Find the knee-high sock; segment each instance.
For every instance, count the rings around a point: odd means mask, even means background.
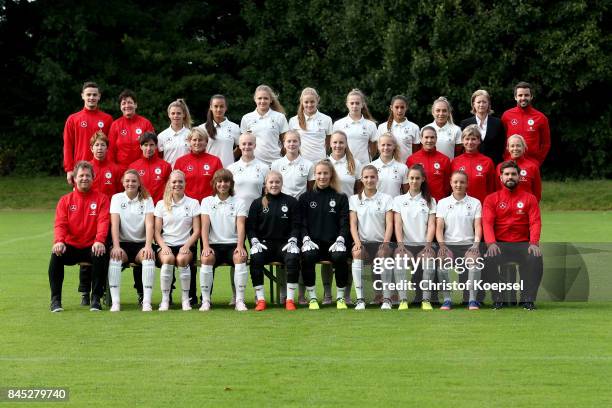
[[[210,302],[211,293],[211,289],[213,281],[213,265],[202,265],[200,269],[200,283],[202,295],[202,300]]]
[[[314,286],[308,286],[310,287],[306,287],[306,292],[307,290],[309,300],[318,298],[317,297],[316,292],[316,287]]]
[[[232,290],[233,295],[236,296],[236,292],[235,277],[235,268],[233,265],[230,269],[230,279]]]
[[[151,302],[155,276],[155,264],[154,260],[142,260],[142,270],[143,292],[143,304],[150,304]]]
[[[438,279],[439,283],[443,283],[450,284],[450,276],[449,272],[451,272],[447,269],[441,268],[438,271]],[[451,294],[450,290],[441,290],[442,293],[444,301],[451,300]]]
[[[190,266],[188,265],[186,266],[179,266],[179,274],[182,292],[182,301],[189,300],[189,293],[191,281],[191,273]]]
[[[257,300],[265,300],[265,291],[263,285],[257,285],[259,286],[255,286],[254,288],[256,295]]]
[[[286,290],[287,288],[286,296],[287,300],[294,300],[295,293],[295,289],[297,289],[298,285],[297,283],[287,283]]]
[[[399,289],[397,290],[399,297],[400,301],[404,301],[407,300],[407,290],[405,287],[407,283],[407,277],[406,270],[402,268],[396,268],[394,271],[395,282],[397,288],[397,285],[402,285],[403,289]]]
[[[172,283],[173,273],[174,269],[174,265],[167,264],[163,264],[160,271],[160,285],[162,293],[162,302],[169,301],[169,296]]]
[[[363,285],[362,281],[363,261],[359,259],[355,260],[355,258],[352,263],[352,274],[356,292],[357,299],[363,299]]]
[[[423,271],[423,275],[422,282],[425,282],[426,288],[423,292],[423,301],[430,301],[431,299],[431,291],[429,288],[429,286],[432,282],[435,275],[435,269],[424,269]]]
[[[121,280],[122,262],[119,260],[111,259],[109,263],[108,272],[108,278],[111,295],[113,304],[120,304],[120,286]]]
[[[234,280],[234,284],[236,292],[236,301],[244,301],[245,292],[247,281],[247,270],[246,263],[235,264]]]
[[[393,276],[392,277],[393,271],[393,269],[385,268],[383,268],[383,270],[381,274],[381,278],[384,285],[383,288],[383,298],[388,299],[392,298],[391,297],[392,292],[389,288],[389,284],[391,283]]]
[[[469,268],[468,271],[469,296],[469,301],[476,301],[477,299],[478,290],[475,287],[476,283],[481,277],[481,269],[477,268]]]

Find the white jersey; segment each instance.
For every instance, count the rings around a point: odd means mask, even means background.
[[[347,134],[347,140],[349,148],[355,159],[359,160],[362,163],[370,163],[369,146],[369,142],[375,142],[377,131],[376,125],[373,121],[366,119],[362,116],[359,120],[355,121],[348,116],[347,116],[335,122],[333,126],[333,131],[340,130]]]
[[[381,158],[380,158],[370,163],[377,168],[379,180],[377,184],[377,190],[390,195],[392,198],[402,194],[401,189],[402,185],[408,183],[408,169],[406,165],[393,159],[389,163],[384,163]]]
[[[348,164],[346,156],[336,161],[330,154],[329,159],[333,165],[336,172],[338,176],[341,186],[341,192],[347,195],[347,197],[351,197],[354,193],[354,187],[356,182],[361,179],[361,173],[362,165],[359,161],[355,159],[355,168],[353,174],[350,174],[348,170]]]
[[[349,210],[357,213],[359,238],[364,242],[383,242],[386,228],[386,213],[392,210],[392,197],[387,194],[378,191],[373,197],[367,197],[363,192],[360,199],[358,194],[352,195],[349,199]]]
[[[436,218],[442,218],[444,221],[444,242],[450,244],[454,243],[459,244],[470,244],[474,243],[475,234],[474,227],[474,220],[477,218],[482,218],[482,209],[480,201],[473,197],[467,195],[461,200],[456,200],[452,194],[451,196],[441,199],[437,205],[437,209]]]
[[[161,218],[163,222],[162,227],[162,236],[167,246],[182,246],[187,242],[191,234],[193,226],[193,217],[200,215],[200,207],[198,201],[185,195],[179,202],[172,202],[170,212],[165,208],[164,201],[160,200],[156,205],[154,213],[155,217]]]
[[[248,213],[243,201],[232,195],[225,200],[221,200],[217,195],[207,197],[202,200],[200,212],[202,214],[208,215],[210,220],[209,241],[210,244],[236,244],[238,239],[237,230],[237,217],[246,217]]]
[[[232,172],[235,184],[234,188],[236,197],[242,199],[247,210],[255,199],[261,197],[264,185],[265,178],[270,169],[268,165],[260,160],[256,158],[249,162],[245,162],[241,159],[230,165],[227,169]]]
[[[146,241],[146,233],[145,222],[146,214],[154,213],[154,205],[151,197],[140,201],[137,197],[131,200],[124,191],[113,195],[111,199],[110,210],[110,214],[119,214],[120,218],[119,238],[121,242],[136,242],[138,243]]]
[[[302,156],[315,164],[326,157],[326,137],[330,135],[333,131],[332,124],[332,120],[329,116],[317,111],[314,115],[310,116],[305,114],[306,130],[302,129],[299,125],[298,117],[294,116],[289,121],[289,129],[297,131],[300,135],[301,141],[300,151]]]
[[[406,163],[407,158],[412,154],[412,144],[420,144],[420,129],[416,124],[406,119],[400,123],[393,121],[390,132],[387,127],[387,122],[383,122],[378,126],[377,135],[377,140],[382,135],[389,132],[393,135],[399,149],[399,161],[402,163]]]
[[[158,134],[158,150],[163,153],[163,158],[174,168],[177,159],[191,152],[190,151],[189,143],[187,139],[190,133],[190,129],[183,127],[180,131],[176,132],[170,127]]]
[[[214,155],[220,158],[224,168],[226,168],[235,161],[233,152],[235,144],[237,146],[241,132],[239,127],[236,123],[231,122],[226,117],[224,121],[218,124],[215,122],[214,124],[216,131],[215,139],[209,138],[206,150],[207,153]],[[206,130],[206,126],[205,123],[198,126],[200,128]]]
[[[243,116],[240,127],[242,133],[251,132],[256,138],[255,156],[269,166],[273,161],[279,159],[281,148],[280,135],[288,131],[289,129],[285,115],[270,109],[262,116],[256,110]]]
[[[286,156],[272,163],[271,169],[280,172],[283,178],[282,193],[286,194],[298,199],[300,195],[307,191],[307,182],[315,180],[314,173],[314,167],[313,163],[305,159],[301,155],[291,162]]]
[[[403,227],[403,242],[413,244],[422,244],[426,242],[427,231],[429,215],[436,213],[436,202],[434,198],[431,198],[431,205],[429,208],[427,203],[420,193],[413,197],[408,193],[394,198],[393,203],[393,211],[401,215]]]
[[[459,126],[447,122],[443,127],[438,127],[435,121],[426,126],[431,126],[436,130],[437,138],[436,149],[447,156],[452,161],[454,157],[455,146],[462,144],[461,136],[462,132]]]

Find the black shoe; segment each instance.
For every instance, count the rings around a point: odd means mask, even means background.
[[[51,301],[50,308],[51,312],[61,312],[65,309],[62,308],[61,301],[57,299],[55,299]]]
[[[199,306],[199,300],[197,296],[194,298],[190,298],[190,305],[195,308]]]
[[[504,306],[504,302],[494,302],[493,305],[493,309],[495,310],[499,310],[503,308]]]
[[[81,301],[80,305],[83,306],[89,306],[90,304],[90,294],[88,293],[82,293],[81,297]]]
[[[102,310],[102,306],[100,302],[100,298],[94,295],[92,298],[91,302],[90,311],[100,311]]]
[[[143,302],[144,295],[142,293],[138,293],[137,298],[138,306],[142,306]]]
[[[532,311],[536,310],[536,307],[534,303],[532,302],[524,302],[523,305],[523,309],[530,311]]]
[[[173,303],[172,291],[169,296],[169,305],[170,307],[174,304]]]

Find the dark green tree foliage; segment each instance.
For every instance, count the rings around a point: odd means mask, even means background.
[[[410,97],[409,118],[421,125],[431,122],[431,101],[443,94],[453,101],[455,122],[469,116],[469,99],[474,89],[485,88],[491,93],[497,116],[513,105],[512,85],[522,79],[536,85],[534,106],[549,116],[554,144],[543,171],[546,177],[580,176],[609,177],[612,173],[609,161],[612,136],[612,106],[609,102],[612,74],[609,1],[423,1],[289,0],[208,2],[186,0],[173,6],[164,1],[4,1],[0,18],[0,49],[3,59],[0,81],[5,102],[0,113],[0,170],[60,172],[61,136],[65,117],[83,106],[79,96],[82,81],[94,79],[104,88],[102,108],[117,117],[119,113],[116,97],[124,87],[137,91],[140,113],[150,118],[158,131],[167,127],[166,106],[179,96],[186,99],[198,124],[203,121],[210,95],[221,92],[229,96],[229,117],[235,121],[254,108],[252,98],[254,87],[264,82],[277,90],[289,116],[295,113],[301,89],[307,85],[317,88],[322,98],[321,110],[336,119],[346,114],[345,95],[355,86],[368,94],[368,105],[379,122],[387,119],[389,99],[397,93]]]

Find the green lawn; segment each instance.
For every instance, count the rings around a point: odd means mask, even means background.
[[[68,268],[64,285],[64,313],[53,314],[48,311],[49,290],[46,272],[51,241],[52,211],[0,211],[0,315],[2,319],[0,342],[1,386],[70,387],[70,406],[167,406],[442,406],[464,407],[487,406],[545,407],[562,406],[611,406],[612,394],[608,379],[612,373],[612,302],[540,302],[538,311],[531,313],[518,309],[469,311],[459,308],[449,312],[416,310],[383,312],[372,307],[363,313],[325,308],[315,313],[303,308],[291,314],[275,307],[262,313],[237,313],[225,305],[230,298],[227,271],[217,273],[214,297],[215,308],[209,313],[173,311],[144,314],[137,310],[129,272],[124,274],[122,293],[123,309],[119,314],[89,312],[78,305],[76,267]],[[612,222],[605,212],[544,212],[544,241],[612,242]],[[605,273],[607,264],[600,272],[609,291],[611,279]],[[153,300],[160,300],[158,282]],[[246,299],[251,299],[252,290],[249,286]]]

